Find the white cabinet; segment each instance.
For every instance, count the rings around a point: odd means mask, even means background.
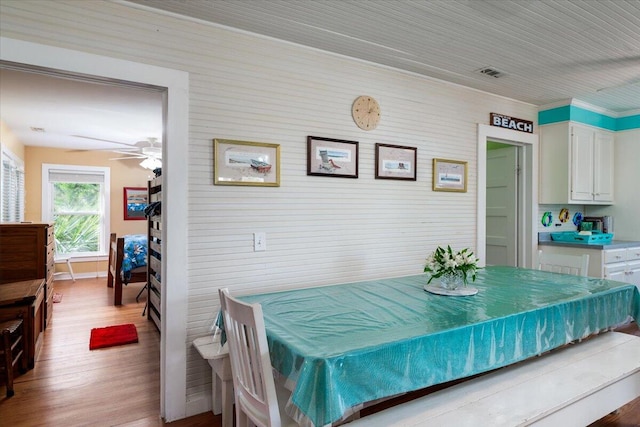
[[[569,122],[540,126],[541,137],[540,142],[540,185],[539,204],[563,204],[568,203],[588,205],[613,204],[613,145],[614,137],[612,133],[588,126]]]
[[[604,272],[603,277],[609,279],[634,284],[640,288],[640,247],[631,247],[633,248],[610,250],[604,251]]]
[[[540,245],[539,247],[543,252],[551,254],[563,254],[576,255],[589,254],[589,263],[588,276],[619,281],[636,285],[640,290],[640,246],[635,246],[626,248],[612,249],[602,249],[574,247],[556,246]]]

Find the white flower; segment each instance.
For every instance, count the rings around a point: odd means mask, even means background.
[[[467,282],[467,276],[471,275],[472,280],[475,280],[476,272],[479,267],[477,265],[478,260],[471,251],[467,248],[457,252],[453,251],[449,245],[446,249],[439,247],[425,259],[425,264],[424,271],[430,274],[429,284],[433,278],[437,278],[446,273],[461,272],[465,283]]]

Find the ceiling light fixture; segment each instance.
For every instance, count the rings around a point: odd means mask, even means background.
[[[155,158],[150,157],[145,159],[140,163],[140,166],[146,169],[153,170],[162,167],[162,162],[159,160]]]

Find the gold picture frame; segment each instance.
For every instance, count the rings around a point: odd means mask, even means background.
[[[220,139],[214,139],[214,185],[262,186],[269,186],[276,187],[280,186],[280,144]]]
[[[433,158],[433,191],[458,192],[467,192],[467,179],[468,171],[467,162],[463,161]]]

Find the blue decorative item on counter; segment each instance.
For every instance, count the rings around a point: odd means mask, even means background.
[[[582,221],[583,220],[583,216],[581,212],[576,212],[573,217],[573,219],[572,221],[574,225],[578,227]]]
[[[614,235],[610,233],[591,232],[590,234],[584,234],[573,231],[569,231],[565,232],[552,232],[551,237],[553,241],[557,241],[570,243],[587,244],[599,244],[599,245],[611,243]]]

